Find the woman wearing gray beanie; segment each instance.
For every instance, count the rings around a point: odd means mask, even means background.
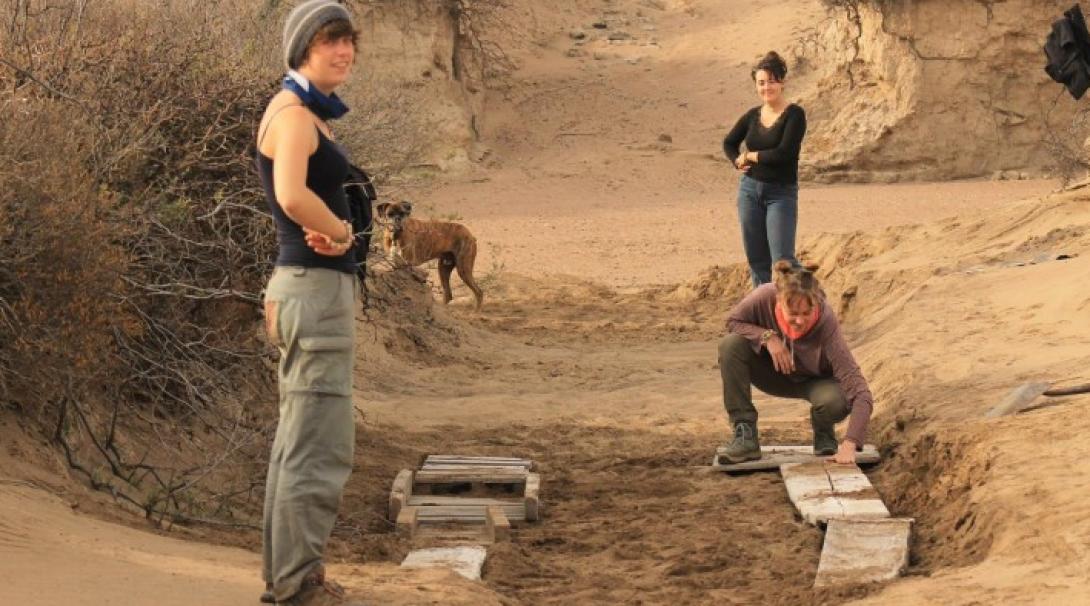
[[[269,462],[263,522],[263,573],[267,590],[261,601],[298,606],[346,605],[344,589],[326,578],[322,558],[352,465],[355,429],[352,389],[355,297],[359,290],[349,208],[342,185],[350,167],[344,149],[335,142],[328,123],[349,110],[332,91],[348,78],[355,57],[357,34],[346,8],[334,0],[308,0],[295,7],[287,17],[283,37],[285,62],[288,70],[283,89],[271,99],[258,130],[256,163],[271,214],[276,222],[279,251],[265,295],[266,327],[270,341],[279,349],[279,421]]]

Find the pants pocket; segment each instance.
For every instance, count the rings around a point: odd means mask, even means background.
[[[299,348],[297,358],[285,378],[288,388],[293,391],[302,391],[343,396],[351,396],[352,382],[353,338],[345,336],[313,336],[298,338]]]
[[[264,303],[265,325],[267,338],[272,345],[276,347],[282,347],[283,343],[279,327],[279,320],[280,302],[275,300],[266,300]]]

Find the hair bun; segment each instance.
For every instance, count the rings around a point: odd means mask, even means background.
[[[786,259],[780,259],[773,264],[772,268],[775,272],[780,273],[787,274],[793,271],[794,267],[790,261]]]
[[[751,71],[751,77],[755,78],[757,72],[762,70],[766,71],[780,81],[783,81],[787,74],[787,65],[783,58],[774,50],[770,50],[758,61]]]

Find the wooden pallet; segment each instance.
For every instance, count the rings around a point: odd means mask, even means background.
[[[737,463],[731,463],[720,457],[725,447],[718,448],[712,462],[712,469],[729,473],[739,473],[776,470],[786,464],[808,462],[827,458],[814,455],[812,446],[790,445],[771,445],[762,447],[762,459]],[[862,451],[856,453],[856,459],[857,465],[873,465],[880,462],[881,457],[874,445],[865,445]]]
[[[447,511],[433,512],[426,507],[406,506],[400,510],[396,523],[398,530],[407,534],[411,540],[430,539],[434,542],[455,543],[494,543],[508,539],[510,535],[511,522],[502,508],[494,506],[484,507],[482,516],[456,515],[448,515]]]
[[[494,542],[508,537],[512,522],[535,521],[540,517],[539,495],[540,477],[531,471],[532,461],[525,459],[494,457],[467,457],[451,455],[430,455],[425,460],[418,471],[401,470],[393,482],[388,504],[389,519],[414,538],[425,537],[436,539],[452,538],[458,542],[471,541]]]

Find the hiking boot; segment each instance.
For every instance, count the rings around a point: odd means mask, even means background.
[[[739,463],[751,460],[761,459],[761,452],[755,424],[747,422],[737,422],[734,428],[734,438],[723,450],[721,457],[732,463]]]
[[[266,583],[265,591],[260,597],[260,603],[275,604],[275,596],[273,592],[273,587],[272,583]]]
[[[815,456],[831,456],[837,453],[839,444],[836,437],[835,428],[835,424],[831,422],[821,422],[816,419],[813,413],[811,413],[811,421],[814,434],[813,445],[813,451]]]
[[[309,574],[304,579],[298,592],[288,600],[276,603],[291,606],[365,606],[360,602],[349,600],[346,596],[344,588],[332,581],[325,578],[324,572],[320,569]]]

